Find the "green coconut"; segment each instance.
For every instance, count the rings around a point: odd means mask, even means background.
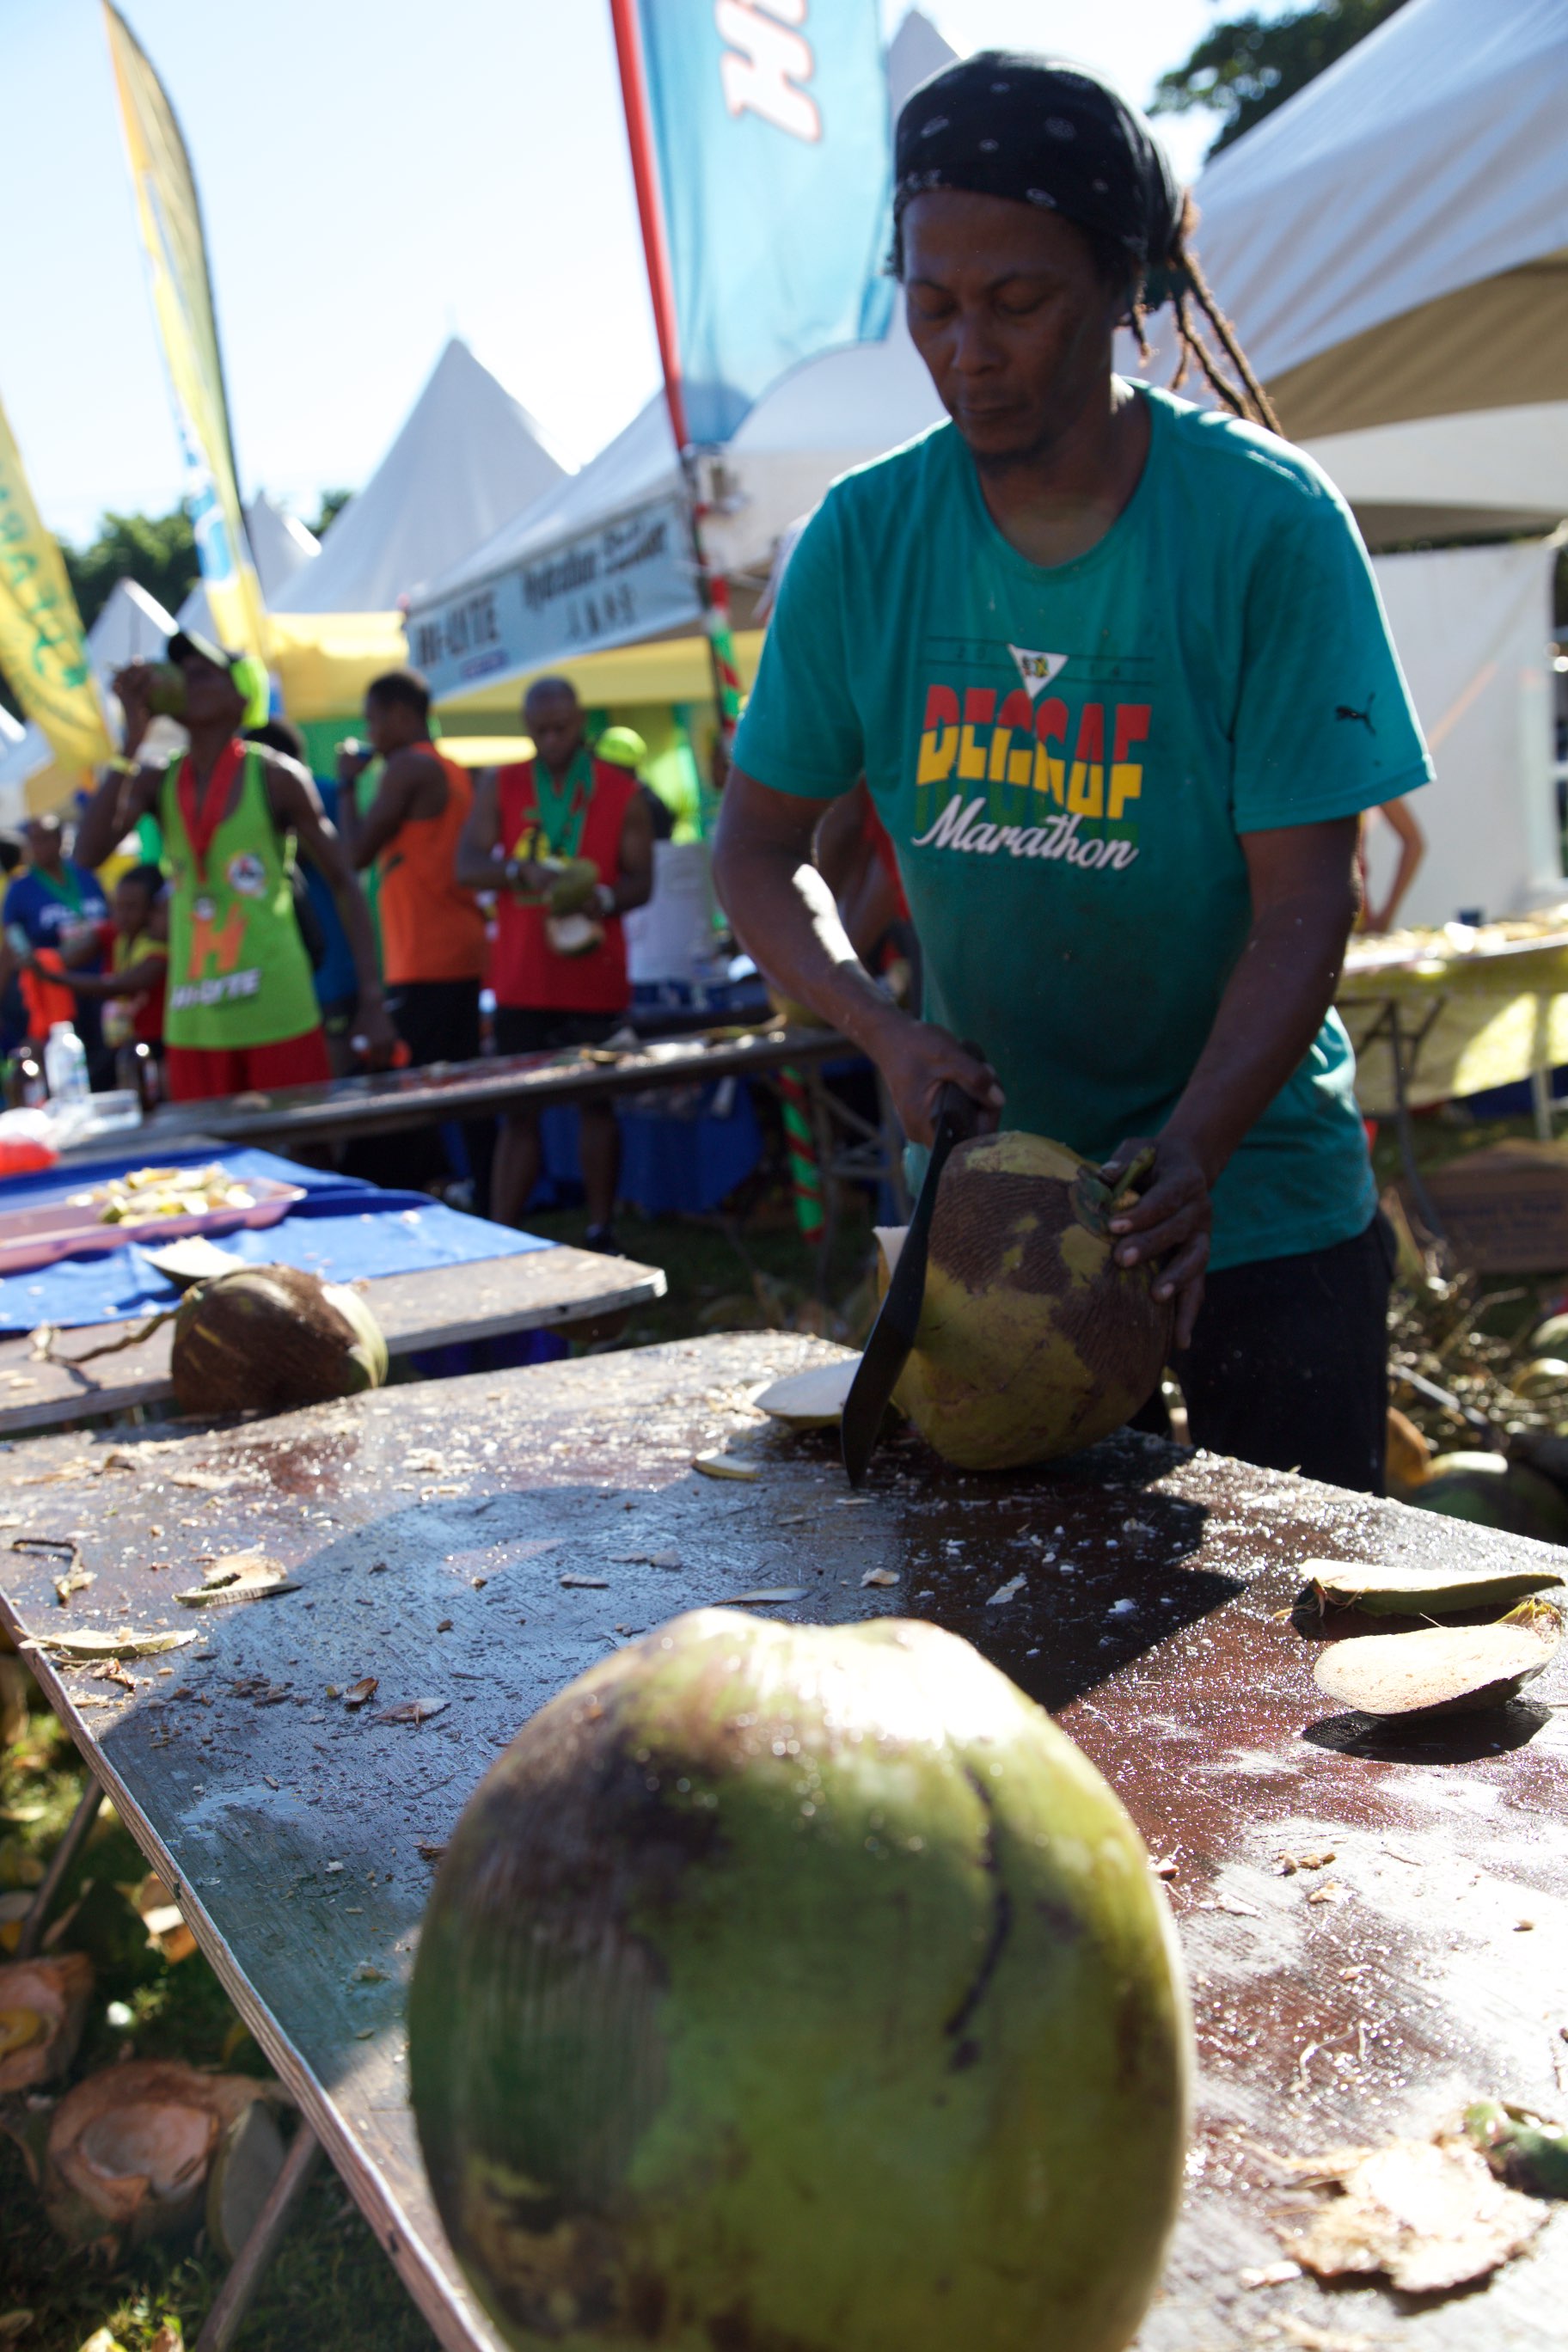
[[[1170,1349],[1173,1308],[1153,1298],[1151,1270],[1118,1266],[1109,1223],[1113,1196],[1095,1168],[1064,1145],[1010,1131],[973,1139],[956,1147],[943,1171],[931,1227],[924,1300],[916,1342],[893,1398],[939,1454],[963,1469],[1007,1468],[1061,1456],[1123,1426],[1154,1391]],[[895,1235],[881,1235],[886,1276],[895,1260]]]
[[[1489,1452],[1459,1452],[1434,1458],[1427,1479],[1403,1497],[1409,1505],[1549,1543],[1568,1544],[1568,1495],[1538,1470]]]
[[[211,1415],[250,1411],[274,1412],[358,1393],[384,1384],[389,1365],[385,1340],[362,1294],[348,1285],[324,1284],[316,1276],[288,1265],[241,1267],[195,1286],[183,1300],[175,1318],[171,1363],[173,1383],[182,1411]]]
[[[1046,1715],[963,1642],[927,1624],[884,1619],[850,1627],[795,1628],[710,1609],[682,1617],[595,1666],[529,1722],[470,1800],[444,1857],[422,1931],[409,2010],[412,2100],[434,2196],[456,2252],[495,2323],[512,2345],[773,2352],[1119,2352],[1150,2302],[1178,2200],[1186,2130],[1190,2031],[1169,1915],[1139,1836],[1105,1782]]]

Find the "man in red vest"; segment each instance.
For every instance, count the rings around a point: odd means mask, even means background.
[[[622,917],[649,898],[653,885],[653,828],[634,774],[592,757],[585,742],[584,715],[573,686],[561,678],[537,680],[525,697],[521,716],[536,756],[483,774],[458,847],[457,880],[465,889],[497,892],[497,930],[491,974],[496,1002],[496,1045],[501,1055],[537,1053],[602,1042],[618,1025],[631,1002]],[[612,1105],[600,1099],[581,1108],[580,1156],[588,1215],[587,1245],[614,1251],[612,1222],[619,1169],[619,1132]],[[521,1225],[542,1166],[538,1113],[529,1108],[503,1118],[491,1183],[491,1213],[498,1221]]]

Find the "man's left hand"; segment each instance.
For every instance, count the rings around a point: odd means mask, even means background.
[[[1183,1140],[1166,1134],[1157,1139],[1135,1138],[1121,1141],[1101,1172],[1112,1183],[1142,1151],[1153,1150],[1153,1167],[1140,1198],[1121,1202],[1110,1222],[1117,1264],[1127,1267],[1162,1260],[1152,1290],[1156,1300],[1175,1300],[1174,1350],[1187,1347],[1203,1298],[1212,1223],[1212,1210],[1206,1176],[1195,1150]]]
[[[363,1058],[370,1071],[384,1071],[392,1067],[398,1040],[396,1031],[384,1003],[378,1000],[369,1004],[361,1000],[355,1027],[355,1046],[363,1041]]]

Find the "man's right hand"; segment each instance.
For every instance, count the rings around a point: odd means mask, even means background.
[[[122,756],[128,760],[133,758],[147,732],[152,719],[151,698],[153,684],[153,669],[146,662],[135,661],[115,674],[111,680],[111,689],[121,703],[124,719]]]
[[[944,1084],[957,1084],[980,1107],[976,1132],[988,1133],[996,1129],[1005,1099],[994,1069],[987,1062],[937,1024],[914,1020],[904,1014],[891,1014],[885,1029],[868,1046],[883,1075],[906,1136],[913,1143],[929,1146],[933,1139],[939,1097]]]
[[[352,786],[369,765],[374,755],[371,748],[362,743],[344,744],[339,746],[336,761],[337,782],[343,786]]]

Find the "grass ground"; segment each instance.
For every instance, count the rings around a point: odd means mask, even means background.
[[[863,1216],[838,1234],[823,1278],[796,1230],[787,1199],[763,1192],[735,1219],[621,1219],[618,1236],[628,1256],[666,1268],[668,1297],[637,1315],[617,1344],[644,1345],[700,1331],[785,1322],[840,1335],[869,1309],[864,1281],[871,1244]],[[125,2352],[169,2352],[194,2343],[226,2266],[204,2242],[147,2247],[112,2266],[68,2251],[46,2221],[19,2146],[0,2135],[0,2347],[5,2352],[76,2352],[102,2327]],[[127,1832],[110,1816],[101,1816],[62,1894],[55,1916],[79,1902],[60,1948],[87,1951],[96,1968],[95,2006],[73,2078],[129,2054],[265,2074],[267,2065],[199,1952],[172,1967],[148,1942],[122,1887],[136,1885],[145,1868]],[[436,2340],[330,2168],[319,2168],[240,2334],[241,2352],[422,2352]],[[0,1895],[36,1883],[82,1790],[84,1777],[70,1742],[40,1703],[30,1711],[24,1733],[0,1754]],[[532,1219],[535,1230],[563,1242],[580,1242],[586,1219],[579,1210]]]

